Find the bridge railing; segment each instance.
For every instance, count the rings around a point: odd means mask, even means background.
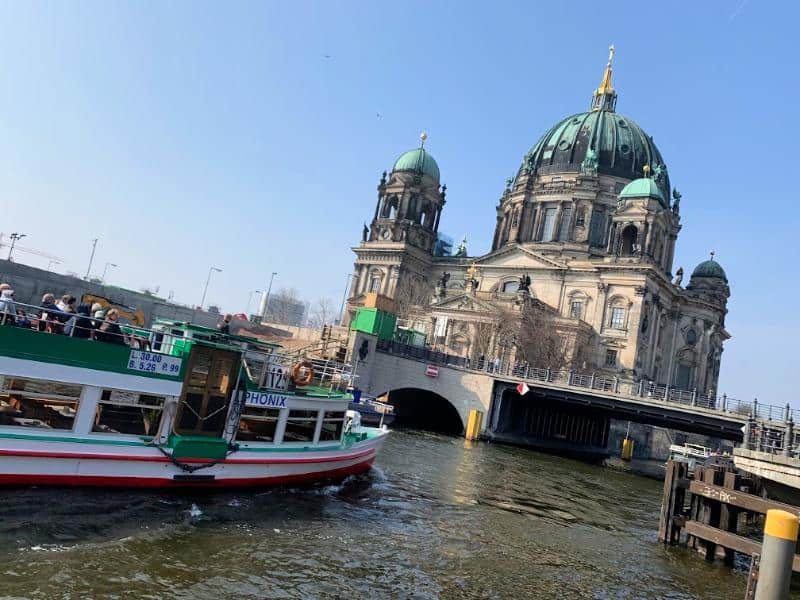
[[[749,416],[753,419],[780,423],[789,421],[797,422],[800,412],[787,406],[779,406],[760,403],[756,400],[746,401],[722,395],[718,396],[701,394],[694,390],[681,389],[645,380],[638,380],[597,373],[586,373],[535,367],[523,362],[510,363],[497,360],[479,359],[474,361],[464,357],[451,355],[423,347],[414,346],[395,341],[379,340],[377,349],[381,352],[464,370],[520,379],[524,381],[543,382],[566,387],[595,390],[632,398],[645,398],[693,407],[700,407],[720,412]]]

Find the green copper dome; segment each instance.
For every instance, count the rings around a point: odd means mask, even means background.
[[[666,206],[664,196],[656,182],[650,178],[640,178],[632,181],[623,188],[619,196],[621,198],[652,198],[656,199],[664,206]]]
[[[663,170],[656,182],[661,190],[663,198],[668,198],[670,188],[668,176],[664,167],[665,162],[650,136],[634,121],[611,110],[592,110],[567,117],[556,124],[526,154],[522,167],[526,173],[579,172],[590,146],[596,154],[598,173],[621,177],[631,180],[643,177],[646,164],[654,174],[659,164]]]
[[[729,283],[725,272],[719,263],[712,259],[703,262],[698,265],[693,272],[691,277],[693,278],[698,277],[722,279],[725,283]]]
[[[440,173],[438,165],[435,160],[423,147],[405,152],[397,159],[393,167],[392,172],[414,172],[428,175],[438,183],[440,178]]]

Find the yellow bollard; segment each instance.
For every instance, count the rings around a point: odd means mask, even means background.
[[[798,530],[800,523],[798,516],[786,511],[773,509],[767,511],[755,596],[755,600],[780,600],[788,598],[790,586],[794,553],[798,537]]]
[[[476,440],[479,438],[482,427],[483,416],[483,412],[476,409],[471,409],[469,414],[465,437],[468,440]]]
[[[634,440],[627,437],[622,441],[621,458],[622,460],[629,461],[632,459],[634,447]]]

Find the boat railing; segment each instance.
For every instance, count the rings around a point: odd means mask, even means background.
[[[105,317],[106,309],[103,317],[68,312],[55,308],[32,305],[4,297],[0,302],[0,326],[10,326],[34,330],[46,334],[56,334],[72,337],[126,345],[134,349],[163,354],[160,347],[171,347],[171,342],[179,337],[167,331],[160,331],[127,324],[120,320],[109,319]],[[119,333],[112,329],[111,325],[119,326]],[[109,328],[103,330],[103,324],[108,324]]]
[[[310,356],[297,352],[274,352],[246,351],[245,356],[245,367],[249,378],[260,388],[266,390],[284,390],[295,384],[291,380],[293,371],[297,369],[299,378],[306,378],[306,370],[310,364],[311,378],[307,384],[299,387],[308,388],[312,387],[324,389],[331,393],[345,391],[352,381],[352,366],[334,359],[327,359]]]

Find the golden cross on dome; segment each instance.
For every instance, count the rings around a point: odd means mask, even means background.
[[[716,255],[715,251],[712,250],[710,253],[710,258],[713,262],[714,259],[715,253]]]
[[[609,52],[608,65],[610,66],[612,63],[615,51],[615,47],[613,44],[609,46]]]

